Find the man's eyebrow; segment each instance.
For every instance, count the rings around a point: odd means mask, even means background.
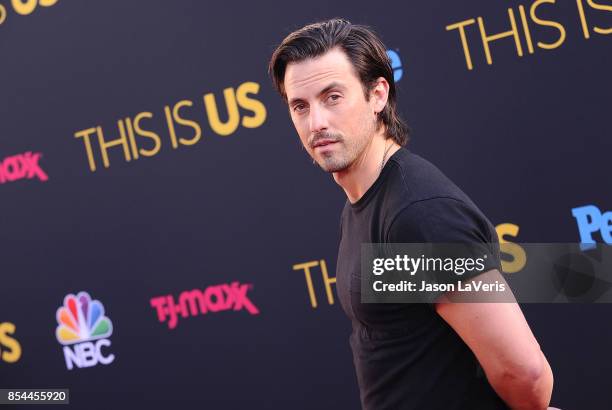
[[[318,97],[325,94],[331,90],[332,89],[337,88],[342,89],[346,88],[345,86],[338,82],[334,81],[321,90],[317,95]],[[293,99],[289,100],[288,105],[290,106],[298,102],[302,102],[304,100],[300,98],[291,98]]]

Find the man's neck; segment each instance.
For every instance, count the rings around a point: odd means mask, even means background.
[[[391,139],[385,139],[382,134],[377,134],[373,138],[360,157],[359,156],[350,167],[342,171],[333,173],[334,180],[342,187],[346,194],[350,203],[355,203],[361,198],[374,183],[380,174],[384,156],[385,162],[401,147]],[[385,150],[387,152],[385,157]]]

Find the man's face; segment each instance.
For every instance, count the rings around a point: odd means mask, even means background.
[[[364,153],[376,130],[376,118],[371,100],[367,101],[360,81],[349,59],[341,49],[336,48],[316,58],[288,64],[285,74],[284,85],[291,117],[303,145],[310,155],[325,172],[338,172],[347,169]]]

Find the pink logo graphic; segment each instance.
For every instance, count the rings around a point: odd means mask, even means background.
[[[174,297],[170,295],[154,297],[150,299],[151,307],[156,309],[159,322],[164,323],[169,317],[168,326],[170,329],[174,329],[177,325],[179,315],[184,318],[197,315],[229,310],[239,311],[245,309],[252,315],[259,315],[259,310],[251,301],[247,295],[248,290],[253,286],[250,284],[241,284],[237,281],[230,284],[225,284],[217,285],[208,287],[203,291],[196,289],[182,292],[179,296],[178,304],[176,304]]]
[[[41,181],[47,181],[49,176],[41,169],[38,162],[42,154],[38,153],[27,152],[25,153],[12,156],[5,158],[0,164],[0,184],[4,184],[6,182],[10,182],[25,178],[32,179],[36,177]]]

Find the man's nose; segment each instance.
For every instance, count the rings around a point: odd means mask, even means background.
[[[318,107],[313,106],[310,110],[309,116],[310,126],[310,130],[311,134],[320,132],[327,129],[328,125],[326,116],[324,110]]]

